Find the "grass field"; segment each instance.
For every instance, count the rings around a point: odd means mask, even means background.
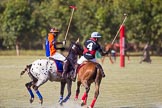
[[[131,60],[129,64],[126,58],[125,68],[121,68],[119,65],[119,57],[115,64],[110,64],[107,57],[106,59],[103,65],[102,65],[106,73],[106,77],[102,80],[100,90],[100,94],[94,108],[162,108],[162,57],[151,57],[152,61],[152,64],[145,63],[139,64],[140,57],[130,57]],[[53,108],[57,108],[59,93],[60,84],[56,82],[48,82],[41,86],[40,90],[44,98],[44,104],[41,106],[39,105],[37,96],[35,94],[35,100],[32,105],[29,102],[29,96],[27,91],[25,87],[26,82],[30,81],[29,77],[26,74],[20,78],[20,73],[24,68],[28,64],[39,58],[44,58],[46,57],[38,56],[0,56],[0,108]],[[88,104],[90,103],[94,93],[94,85],[92,85],[91,88],[88,99]],[[70,100],[73,104],[73,99],[75,92],[76,87],[76,83],[73,83],[72,91],[72,95]],[[79,99],[83,92],[83,87],[80,89],[82,90]],[[63,107],[66,108],[73,108],[68,106]]]

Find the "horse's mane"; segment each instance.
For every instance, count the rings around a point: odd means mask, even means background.
[[[66,56],[70,56],[69,55],[72,51],[73,50],[75,49],[72,49],[73,45],[76,45],[78,47],[77,49],[78,50],[79,47],[79,50],[80,51],[83,51],[83,49],[80,43],[72,42],[71,41],[70,47],[68,49],[68,55]],[[79,52],[78,51],[75,51],[75,52]]]
[[[68,49],[69,53],[71,50],[74,43],[75,45],[75,42],[71,42],[70,47]]]
[[[68,53],[67,57],[68,57],[72,49],[73,44],[75,44],[75,42],[71,42],[70,47],[68,49]]]

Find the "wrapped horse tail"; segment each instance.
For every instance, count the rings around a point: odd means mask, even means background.
[[[27,64],[25,68],[22,72],[21,70],[20,76],[21,76],[26,72],[28,72],[32,65],[33,64],[29,64],[28,66]]]

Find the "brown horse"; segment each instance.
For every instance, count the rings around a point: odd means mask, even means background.
[[[116,43],[114,44],[109,44],[109,43],[105,45],[105,51],[108,51],[113,50],[117,52],[120,52],[120,45]],[[129,44],[125,44],[125,50],[124,48],[125,54],[125,56],[127,56],[129,62],[130,60],[130,58],[128,52],[132,47],[132,45],[128,43]],[[111,57],[111,53],[107,56],[109,56],[109,59],[112,64],[114,63]],[[103,58],[102,56],[101,62],[104,63],[104,60],[106,56],[104,56]]]
[[[105,51],[111,51],[113,48],[113,44],[106,44],[105,47]],[[111,54],[109,52],[108,57],[109,55],[109,59],[112,65],[114,63],[111,57]],[[104,60],[106,56],[104,56],[101,58],[101,62],[103,65],[104,61]],[[116,51],[116,50],[115,49],[115,51]]]
[[[79,99],[78,98],[80,91],[80,85],[82,84],[84,86],[85,90],[84,96],[83,94],[81,101],[82,100],[81,106],[86,105],[87,100],[89,91],[90,89],[91,84],[94,82],[95,84],[95,89],[94,98],[91,103],[89,107],[87,108],[93,108],[96,101],[98,97],[99,93],[100,84],[102,79],[101,70],[100,71],[101,65],[99,64],[94,62],[88,61],[86,62],[85,62],[82,64],[81,65],[78,69],[77,85],[77,87],[75,99]]]

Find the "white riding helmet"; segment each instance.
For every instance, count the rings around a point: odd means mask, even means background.
[[[92,38],[100,38],[101,36],[101,34],[97,32],[93,32],[91,35]]]

